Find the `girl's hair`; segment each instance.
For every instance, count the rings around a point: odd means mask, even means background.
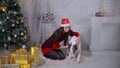
[[[58,28],[55,32],[55,35],[53,41],[54,39],[54,43],[55,42],[61,37],[64,32],[64,27],[62,27]],[[64,40],[64,45],[67,45],[69,34],[70,36],[71,28],[68,33],[67,31],[67,34]]]

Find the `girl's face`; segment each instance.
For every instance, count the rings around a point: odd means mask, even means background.
[[[64,32],[69,32],[70,28],[70,26],[66,27],[64,27]]]

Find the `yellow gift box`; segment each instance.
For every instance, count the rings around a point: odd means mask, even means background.
[[[11,56],[11,58],[12,62],[11,60],[12,64],[15,64],[15,62],[17,54],[16,53],[12,53]]]
[[[2,56],[1,63],[2,64],[16,64],[20,65],[20,68],[26,68],[37,67],[40,59],[39,54],[39,48],[37,47],[31,47],[31,52],[27,52],[27,50],[23,48],[21,48],[18,50],[15,51],[17,52],[13,52],[10,56]],[[15,65],[10,65],[13,66]]]
[[[28,64],[28,60],[15,60],[15,64]]]
[[[31,68],[30,65],[31,64],[23,64],[25,65],[20,65],[20,68]]]
[[[17,55],[16,58],[16,60],[28,60],[28,55]]]
[[[27,55],[18,55],[14,53],[12,53],[11,56],[11,61],[14,65],[15,61],[16,60],[29,60],[29,56]]]
[[[39,51],[39,48],[37,47],[31,47],[31,55],[34,55],[36,52],[38,55]]]
[[[37,62],[38,63],[40,59],[39,56],[39,48],[37,47],[31,47],[31,57],[32,61]]]
[[[27,50],[23,48],[18,49],[20,50],[16,50],[16,54],[20,55],[23,54],[27,54]]]
[[[10,56],[2,56],[2,58],[1,63],[4,64],[10,64]]]
[[[19,64],[2,64],[1,68],[19,68]]]

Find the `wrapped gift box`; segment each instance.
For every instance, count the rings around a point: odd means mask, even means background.
[[[15,60],[15,64],[28,64],[28,60]]]
[[[38,60],[40,60],[39,53],[39,48],[37,47],[31,47],[31,50],[29,54],[29,51],[28,53],[26,49],[22,48],[19,48],[21,49],[14,51],[16,52],[11,52],[13,53],[9,56],[2,56],[1,59],[1,63],[0,61],[2,68],[37,68],[40,61]]]
[[[10,56],[2,56],[1,63],[4,64],[10,64]]]
[[[18,49],[20,50],[16,50],[16,53],[19,55],[23,54],[27,54],[27,50],[23,48]]]
[[[20,65],[20,68],[31,68],[30,64],[22,64],[24,65]]]
[[[31,58],[34,62],[39,63],[40,58],[39,57],[39,48],[37,47],[31,47]]]
[[[19,64],[2,64],[1,68],[19,68]]]

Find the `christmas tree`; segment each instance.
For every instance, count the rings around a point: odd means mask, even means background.
[[[21,46],[26,44],[27,42],[28,40],[29,42],[29,37],[27,29],[25,25],[25,23],[23,15],[21,13],[19,3],[18,5],[17,0],[0,0],[0,46],[6,47],[6,48],[11,45]]]

